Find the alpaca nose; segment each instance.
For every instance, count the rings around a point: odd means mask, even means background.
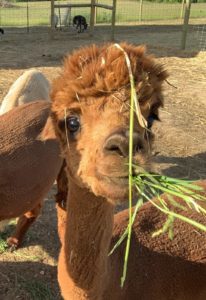
[[[128,157],[129,155],[129,131],[125,131],[127,132],[118,133],[114,133],[107,138],[104,145],[104,151],[108,154],[115,154],[124,157]],[[141,151],[143,148],[143,144],[140,138],[138,133],[134,132],[133,135],[133,155],[138,152],[142,152]]]

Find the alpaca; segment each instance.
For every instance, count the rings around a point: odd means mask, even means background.
[[[73,26],[75,26],[78,31],[78,33],[80,33],[87,29],[88,25],[86,21],[86,18],[84,16],[78,15],[74,17],[73,20]]]
[[[22,105],[2,115],[0,125],[0,159],[1,163],[0,174],[0,220],[15,218],[20,216],[15,232],[8,240],[8,244],[13,247],[19,246],[26,231],[30,225],[34,222],[40,211],[43,200],[50,189],[60,170],[62,162],[59,146],[56,140],[50,140],[45,143],[37,139],[48,117],[50,110],[50,103],[47,101],[38,101]]]
[[[50,100],[49,91],[50,93],[50,85],[48,81],[42,73],[36,69],[31,69],[24,72],[12,85],[9,90],[9,91],[3,100],[0,109],[0,115],[4,114],[10,110],[15,107],[32,101],[43,100]],[[4,231],[6,226],[9,224],[10,220],[5,220],[0,223],[0,232]]]
[[[61,28],[62,30],[61,25],[68,26],[70,25],[71,21],[71,8],[68,7],[68,8],[63,11],[64,12],[60,14],[60,13],[59,11],[59,16],[55,13],[54,12],[53,21],[55,29],[58,29],[58,25],[59,26],[61,31]]]
[[[39,71],[35,69],[31,69],[24,72],[12,85],[9,91],[2,101],[2,103],[0,109],[0,115],[4,114],[5,113],[14,107],[18,106],[22,104],[34,101],[41,100],[45,100],[49,101],[50,99],[49,92],[50,94],[50,85],[48,81],[44,75]]]
[[[130,89],[129,76],[123,52],[113,45],[108,44],[101,46],[92,46],[80,49],[65,59],[64,66],[60,76],[53,82],[51,116],[42,133],[42,139],[48,139],[51,135],[55,134],[60,142],[62,153],[66,163],[66,170],[69,187],[63,188],[67,181],[58,177],[58,184],[61,190],[69,193],[65,202],[65,193],[58,193],[58,203],[66,203],[66,211],[63,205],[58,205],[58,222],[60,237],[62,243],[58,264],[58,279],[62,295],[65,300],[138,300],[206,299],[206,269],[205,262],[206,252],[204,248],[206,240],[205,235],[193,230],[186,224],[177,221],[174,229],[175,238],[171,241],[164,235],[152,239],[151,234],[163,224],[165,217],[148,202],[143,207],[139,213],[133,228],[126,282],[122,290],[120,286],[120,278],[122,273],[125,242],[109,257],[109,251],[125,230],[128,220],[128,210],[114,214],[115,205],[128,199],[129,109]],[[158,108],[163,105],[162,85],[167,76],[166,71],[151,57],[146,54],[144,48],[122,43],[122,47],[126,52],[130,60],[141,111],[151,130],[153,121],[158,118]],[[133,173],[141,172],[142,168],[147,170],[151,167],[149,161],[152,138],[152,134],[146,134],[146,129],[141,127],[135,115],[133,139],[133,163],[138,166]],[[195,217],[201,223],[206,223],[202,215],[187,210],[184,215]],[[206,191],[206,180],[201,183]],[[64,168],[60,171],[64,174]]]
[[[57,219],[58,225],[57,223],[58,233],[59,239],[61,243],[63,242],[65,233],[66,215],[66,208],[68,189],[68,182],[66,174],[66,164],[65,160],[64,160],[56,181],[57,185],[57,194],[55,195],[56,201],[57,217],[58,215]]]
[[[68,27],[69,26],[71,25],[71,7],[67,7],[63,12],[62,17],[63,21],[62,22],[63,25]]]
[[[59,18],[57,14],[55,13],[54,12],[53,20],[55,29],[57,29],[59,22]]]

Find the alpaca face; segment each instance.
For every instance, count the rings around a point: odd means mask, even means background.
[[[65,61],[65,68],[62,75],[54,84],[52,96],[52,112],[53,122],[56,130],[56,134],[61,143],[63,155],[67,162],[67,170],[69,178],[80,186],[85,187],[92,191],[95,195],[104,197],[113,201],[119,201],[127,199],[128,193],[128,170],[129,148],[129,116],[130,90],[128,70],[120,64],[126,65],[124,59],[117,49],[109,55],[104,48],[95,48],[90,47],[79,51],[78,57],[74,54]],[[137,166],[134,170],[134,174],[140,172],[144,169],[148,170],[152,136],[151,129],[153,121],[158,118],[158,108],[162,103],[160,83],[166,75],[163,76],[163,71],[155,66],[150,62],[149,68],[152,73],[145,83],[142,73],[146,72],[143,67],[137,72],[135,68],[136,62],[138,55],[142,58],[136,47],[132,47],[132,51],[131,60],[133,59],[134,72],[138,73],[139,79],[136,81],[140,104],[142,114],[149,124],[147,129],[141,127],[136,116],[135,117],[133,139],[133,164]],[[118,60],[120,60],[119,71],[110,69],[113,61],[115,67]],[[108,65],[104,62],[102,70],[102,56],[104,61],[110,58],[111,54],[114,59]],[[87,55],[80,67],[81,71],[77,67],[79,63],[79,58]],[[127,49],[130,54],[131,49]]]

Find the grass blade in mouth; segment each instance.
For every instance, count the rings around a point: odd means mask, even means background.
[[[130,101],[130,114],[129,135],[129,222],[127,230],[127,240],[125,252],[124,262],[123,273],[121,279],[121,287],[123,287],[126,277],[127,268],[129,253],[131,237],[132,227],[132,197],[133,199],[132,190],[132,185],[133,180],[132,175],[132,168],[133,146],[133,138],[134,116],[134,104],[136,96],[136,92],[135,87],[131,66],[129,58],[127,54],[122,47],[118,44],[114,44],[114,46],[118,48],[119,50],[123,52],[128,70],[129,75],[131,92]],[[145,126],[144,123],[144,119],[142,118],[141,119],[142,125]],[[138,112],[139,112],[140,116],[142,116],[141,113],[140,108]],[[136,101],[137,103],[137,98]]]
[[[206,215],[206,210],[196,201],[206,201],[206,197],[200,194],[196,193],[194,195],[194,190],[200,191],[204,190],[199,186],[185,180],[177,179],[177,182],[174,177],[172,180],[173,184],[168,185],[168,181],[171,181],[171,178],[167,178],[166,176],[157,175],[152,176],[152,174],[149,174],[151,181],[146,180],[141,178],[142,175],[146,178],[148,174],[145,171],[145,173],[140,176],[134,177],[134,183],[141,194],[146,200],[151,202],[155,207],[164,213],[172,217],[174,217],[173,222],[177,218],[192,225],[197,228],[201,230],[206,232],[206,226],[184,216],[169,209],[165,201],[162,204],[162,199],[160,193],[159,195],[159,190],[167,194],[168,202],[174,207],[178,207],[179,205],[172,196],[176,196],[182,199],[182,202],[189,206],[189,208]],[[145,192],[138,189],[139,184],[144,185],[151,192],[149,197]],[[177,191],[182,185],[188,187],[183,189],[183,191],[179,190],[177,193]],[[159,202],[158,204],[151,199],[155,196]],[[182,204],[180,207],[183,211],[187,209]],[[154,177],[156,183],[154,185]],[[192,197],[195,196],[195,199]]]
[[[132,171],[133,165],[132,161],[133,157],[133,137],[134,117],[134,113],[136,113],[140,126],[141,126],[146,129],[147,127],[147,122],[141,112],[139,103],[136,90],[135,87],[135,83],[131,65],[130,60],[127,53],[126,52],[119,44],[114,44],[113,46],[117,48],[123,53],[128,70],[129,77],[130,83],[130,89],[131,93],[130,98],[130,114],[129,135],[129,197],[129,221],[127,233],[128,236],[127,239],[125,254],[124,261],[123,274],[121,278],[121,287],[123,287],[126,277],[127,266],[130,246],[132,227],[132,201],[133,197],[132,193],[133,187],[133,182]]]

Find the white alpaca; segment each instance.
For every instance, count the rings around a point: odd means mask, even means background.
[[[62,25],[66,26],[70,26],[71,24],[71,8],[67,8],[63,10],[62,9],[61,14],[59,11],[59,14],[55,13],[54,12],[53,20],[54,26],[57,30],[57,27]]]
[[[29,70],[24,72],[12,85],[7,94],[4,98],[1,105],[0,110],[0,116],[13,108],[22,104],[25,104],[33,101],[40,100],[50,100],[50,95],[49,97],[50,89],[50,85],[48,81],[44,75],[39,71],[36,69],[31,69]]]
[[[54,27],[56,28],[56,30],[59,24],[59,18],[57,14],[55,12],[53,17]]]
[[[70,7],[66,8],[63,12],[63,19],[62,24],[65,26],[70,26],[71,24],[71,8]]]

